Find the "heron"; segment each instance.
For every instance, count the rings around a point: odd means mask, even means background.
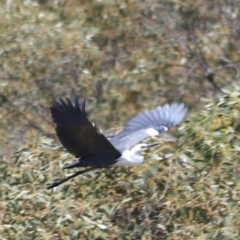
[[[132,167],[141,165],[143,163],[144,159],[142,152],[147,149],[159,145],[159,143],[153,143],[147,144],[141,143],[145,138],[154,137],[165,132],[180,123],[187,113],[187,108],[183,103],[179,104],[176,103],[159,106],[154,109],[143,112],[130,119],[124,128],[112,138],[108,139],[97,126],[88,119],[86,112],[86,100],[80,102],[78,97],[75,97],[72,102],[68,97],[65,101],[62,99],[53,103],[53,104],[50,108],[51,115],[56,127],[56,132],[59,139],[64,148],[70,153],[74,155],[77,160],[72,163],[65,165],[62,169],[79,168],[84,168],[69,176],[63,179],[57,180],[47,187],[49,189],[53,188],[79,175],[89,171],[101,168],[128,166]]]

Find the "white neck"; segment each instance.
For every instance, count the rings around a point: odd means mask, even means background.
[[[144,160],[144,158],[140,153],[140,151],[137,152],[126,150],[122,153],[122,156],[118,159],[116,163],[111,166],[138,166],[142,164]]]

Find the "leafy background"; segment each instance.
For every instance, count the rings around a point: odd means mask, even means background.
[[[188,1],[133,0],[125,1],[64,0],[12,1],[0,2],[0,152],[0,239],[238,239],[240,232],[240,194],[239,131],[240,89],[238,85],[240,71],[239,56],[240,27],[239,0],[213,1],[208,0]],[[144,164],[136,168],[121,168],[102,170],[87,173],[51,191],[45,189],[48,183],[75,170],[62,170],[62,166],[74,159],[61,146],[56,138],[49,110],[51,103],[60,97],[72,97],[76,95],[89,100],[87,108],[91,120],[106,131],[115,127],[120,128],[136,113],[169,102],[185,102],[189,109],[187,118],[173,134],[177,140],[161,141],[161,146],[146,153]]]

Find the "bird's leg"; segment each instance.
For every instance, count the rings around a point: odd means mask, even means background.
[[[50,189],[59,185],[79,175],[88,171],[90,171],[96,169],[96,167],[92,167],[87,169],[79,171],[78,171],[75,173],[71,175],[70,176],[60,180],[56,181],[49,186],[48,185],[47,189]]]

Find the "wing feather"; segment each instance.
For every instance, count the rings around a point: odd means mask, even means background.
[[[92,155],[97,156],[101,156],[108,153],[112,156],[119,156],[120,154],[114,147],[100,131],[100,130],[87,119],[85,109],[86,101],[83,102],[80,108],[77,96],[74,100],[74,105],[67,97],[66,101],[60,100],[59,102],[55,102],[50,109],[53,120],[56,125],[56,132],[59,139],[62,144],[70,153],[74,155],[78,158],[82,158],[92,154]]]
[[[174,103],[170,105],[167,104],[162,107],[159,106],[153,110],[150,110],[143,113],[139,114],[131,119],[127,124],[122,131],[109,140],[119,151],[127,150],[131,148],[138,143],[147,138],[150,137],[150,133],[149,133],[151,129],[159,134],[175,126],[180,123],[183,119],[187,112],[187,109],[184,104],[178,104]]]

